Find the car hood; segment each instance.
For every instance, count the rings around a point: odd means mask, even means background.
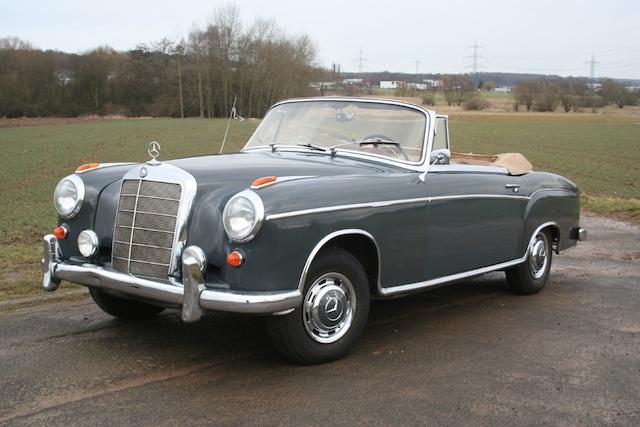
[[[357,175],[388,172],[391,167],[375,163],[350,159],[338,156],[334,157],[321,153],[279,152],[266,152],[245,152],[233,154],[200,156],[173,160],[166,162],[190,173],[196,180],[199,186],[229,184],[236,186],[248,187],[254,179],[266,176],[314,176]]]
[[[193,176],[198,184],[191,215],[191,227],[196,230],[210,230],[211,234],[190,237],[190,243],[211,248],[224,247],[224,231],[222,227],[221,215],[226,201],[234,194],[250,187],[255,179],[266,176],[291,177],[306,177],[320,179],[331,177],[383,176],[388,173],[402,172],[402,169],[373,162],[351,159],[339,156],[333,157],[324,153],[254,151],[231,154],[202,156],[160,161],[184,170]],[[144,164],[115,165],[81,173],[86,189],[86,196],[82,210],[72,221],[74,231],[93,227],[98,234],[110,242],[112,235],[113,226],[122,177],[128,172]],[[70,244],[62,250],[77,256],[75,245]],[[220,254],[216,253],[215,260],[218,264],[223,262]],[[216,236],[213,240],[209,236]]]

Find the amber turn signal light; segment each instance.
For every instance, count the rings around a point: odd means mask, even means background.
[[[227,259],[227,263],[230,265],[234,267],[238,267],[239,266],[243,263],[244,259],[244,258],[240,252],[236,251],[233,251],[228,254]]]
[[[86,164],[80,165],[76,170],[76,172],[79,172],[91,169],[97,168],[101,165],[98,163],[88,163]]]
[[[67,236],[68,231],[66,227],[62,226],[58,226],[53,229],[53,235],[58,239],[65,239]]]
[[[276,182],[277,178],[276,176],[265,176],[254,180],[251,186],[252,189],[257,189]]]

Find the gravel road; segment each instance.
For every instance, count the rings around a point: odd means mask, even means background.
[[[374,302],[366,334],[347,359],[311,368],[288,364],[275,353],[264,332],[262,319],[224,314],[211,314],[195,325],[181,324],[177,311],[168,311],[150,322],[123,323],[101,312],[87,297],[78,301],[49,303],[0,314],[0,425],[79,425],[284,424],[295,425],[345,424],[534,425],[640,425],[640,227],[589,215],[582,220],[589,232],[589,240],[555,258],[551,278],[543,293],[525,297],[508,294],[502,272],[402,299]]]

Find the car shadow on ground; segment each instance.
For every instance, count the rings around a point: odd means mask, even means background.
[[[180,311],[168,309],[152,320],[131,322],[108,318],[102,324],[109,338],[104,341],[105,348],[98,351],[113,352],[113,347],[124,346],[138,355],[150,354],[160,358],[162,364],[184,363],[189,360],[207,360],[213,362],[254,355],[274,355],[275,350],[269,341],[265,325],[266,318],[262,316],[249,316],[230,313],[208,312],[198,323],[186,324],[180,321]],[[393,330],[405,329],[422,320],[425,314],[441,319],[450,315],[448,309],[454,307],[465,306],[508,293],[503,275],[493,274],[478,279],[462,281],[448,286],[400,298],[372,301],[368,325],[363,336],[364,340],[393,340]],[[269,356],[272,361],[280,358]],[[357,345],[353,352],[358,351]]]

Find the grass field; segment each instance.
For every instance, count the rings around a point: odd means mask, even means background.
[[[40,238],[54,226],[56,218],[52,205],[52,192],[59,179],[72,172],[78,165],[89,162],[143,161],[147,159],[146,147],[148,142],[155,139],[162,144],[162,159],[218,152],[226,124],[226,120],[130,119],[77,124],[12,128],[0,128],[0,145],[2,149],[0,201],[0,300],[38,293],[40,284],[39,260],[41,255]],[[576,182],[584,192],[584,207],[595,212],[640,219],[640,116],[589,114],[499,114],[450,112],[453,150],[486,153],[517,151],[529,158],[537,169],[559,173]],[[236,151],[242,147],[259,122],[250,119],[232,124],[225,152]]]

